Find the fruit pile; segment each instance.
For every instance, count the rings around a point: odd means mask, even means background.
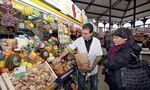
[[[37,65],[37,67],[32,69],[27,69],[27,73],[28,73],[27,75],[21,78],[16,78],[12,76],[11,81],[14,86],[16,90],[41,90],[49,85],[53,83],[56,78],[53,72],[51,71],[50,70],[46,63],[41,64]]]
[[[30,16],[34,14],[34,9],[30,6],[26,6],[28,7],[24,7],[22,11],[22,14],[25,16]]]
[[[16,22],[17,22],[17,18],[13,16],[16,14],[16,13],[13,8],[12,8],[10,4],[9,5],[7,1],[5,1],[2,5],[1,7],[6,11],[6,15],[5,13],[1,20],[1,24],[4,26],[9,27],[15,26]]]
[[[50,64],[50,65],[56,74],[57,76],[61,76],[67,72],[71,69],[71,66],[66,62],[58,62],[54,64]]]

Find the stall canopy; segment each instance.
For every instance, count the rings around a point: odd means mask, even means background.
[[[86,14],[89,18],[94,18],[101,21],[109,21],[109,6],[110,0],[74,0],[75,4],[81,9],[85,10]],[[111,0],[111,20],[115,22],[121,22],[119,21],[123,22],[131,20],[133,20],[134,10],[134,0]],[[145,17],[150,16],[150,0],[136,0],[136,19],[142,18]]]

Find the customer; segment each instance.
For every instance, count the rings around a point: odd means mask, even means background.
[[[89,81],[91,85],[90,90],[97,90],[98,76],[98,65],[97,65],[99,61],[100,60],[103,53],[102,54],[102,50],[100,42],[97,38],[93,37],[92,38],[93,27],[90,23],[86,23],[88,24],[83,25],[82,36],[76,39],[71,45],[72,46],[76,48],[77,49],[79,53],[88,53],[89,60],[90,64],[90,66],[91,67],[87,68],[87,72],[89,73]],[[77,88],[80,90],[85,90],[87,89],[86,84],[86,74],[79,71],[78,80],[79,87]],[[68,55],[66,54],[70,53],[65,50],[55,61],[54,59],[54,62],[59,61],[66,55]],[[81,59],[82,61],[82,58]]]
[[[112,90],[123,90],[121,84],[121,73],[120,69],[126,66],[131,62],[135,60],[134,59],[132,55],[130,54],[133,53],[138,56],[141,50],[141,47],[135,43],[133,42],[135,41],[130,40],[130,36],[132,36],[132,35],[131,31],[127,28],[120,28],[116,30],[113,35],[114,35],[113,38],[114,46],[111,47],[108,53],[108,58],[104,60],[102,60],[102,62],[106,69],[105,72],[105,80],[108,85],[109,85],[109,89]]]

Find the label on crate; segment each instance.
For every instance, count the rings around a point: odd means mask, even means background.
[[[18,78],[22,77],[26,75],[26,67],[25,66],[21,66],[14,69],[14,75],[17,79]]]

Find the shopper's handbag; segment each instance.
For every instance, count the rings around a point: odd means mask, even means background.
[[[140,59],[135,63],[129,64],[128,66],[121,69],[121,80],[122,86],[124,89],[125,90],[150,90],[150,64],[147,64],[149,63],[145,61],[141,61]]]

